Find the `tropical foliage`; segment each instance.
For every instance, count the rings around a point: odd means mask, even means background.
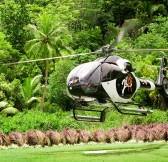
[[[63,112],[61,110],[66,111],[71,109],[73,101],[67,96],[66,83],[66,78],[71,69],[81,63],[93,60],[100,56],[93,55],[67,59],[65,60],[60,59],[46,60],[44,61],[39,59],[61,56],[65,56],[69,54],[82,53],[95,51],[103,46],[113,42],[120,30],[124,20],[135,18],[140,21],[135,28],[134,27],[116,47],[120,49],[158,48],[168,48],[168,22],[167,15],[168,5],[166,0],[162,1],[158,1],[126,0],[95,0],[91,1],[59,0],[2,0],[0,3],[0,84],[0,102],[6,102],[8,106],[1,108],[10,111],[11,107],[15,109],[20,114],[25,116],[30,113],[31,109],[39,109],[39,107],[50,115],[56,112],[60,112],[60,117]],[[136,70],[135,72],[138,77],[143,77],[155,81],[157,77],[159,62],[158,58],[164,55],[168,57],[167,53],[159,52],[151,53],[119,53],[120,56],[129,59],[133,64]],[[154,109],[159,108],[163,110],[167,110],[167,106],[165,106],[165,102],[157,92],[153,92],[139,91],[133,99],[135,102],[142,102],[145,106],[149,106]],[[32,59],[40,61],[29,63],[25,63],[24,61]],[[40,120],[41,124],[49,128],[45,121]],[[23,64],[14,64],[19,61],[24,62]],[[66,127],[69,120],[64,126]],[[30,128],[26,127],[25,131]]]
[[[14,48],[19,50],[20,52],[24,53],[24,52],[23,48],[25,43],[28,39],[28,34],[25,32],[24,27],[24,26],[30,22],[29,14],[27,10],[26,4],[26,0],[6,0],[4,1],[5,5],[1,5],[1,17],[2,29],[5,34],[6,38],[6,40],[10,42]]]

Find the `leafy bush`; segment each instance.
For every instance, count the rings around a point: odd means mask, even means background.
[[[16,107],[17,109],[21,110],[23,105],[22,106],[23,100],[21,93],[21,84],[19,80],[18,79],[14,79],[14,80],[10,82],[7,80],[6,79],[5,74],[1,73],[0,76],[0,83],[1,81],[0,88],[0,100],[2,101],[6,101],[12,106]]]
[[[137,141],[142,141],[146,142],[148,140],[147,137],[148,139],[147,135],[147,131],[145,126],[140,125],[138,126],[133,126],[132,129],[133,129],[132,134],[132,138],[136,140]]]
[[[148,26],[149,31],[153,33],[154,35],[158,34],[164,38],[166,40],[168,40],[168,21],[167,17],[158,16],[157,21],[157,23],[153,23],[149,25]],[[165,45],[167,48],[167,43]]]
[[[150,33],[144,34],[142,35],[137,38],[137,42],[135,46],[137,47],[135,48],[148,48],[146,49],[151,48],[165,48],[167,47],[167,43],[166,39],[163,38],[162,35],[154,33],[148,32]]]
[[[108,131],[107,132],[107,141],[108,143],[112,143],[118,140],[116,132],[116,129],[113,128]]]
[[[75,121],[75,120],[70,117],[71,113],[69,112],[63,112],[60,110],[56,112],[51,114],[39,111],[34,108],[31,110],[20,112],[14,116],[13,117],[0,115],[0,122],[1,128],[0,130],[4,132],[5,133],[9,133],[13,131],[25,132],[29,130],[35,129],[43,131],[51,130],[56,130],[61,131],[66,128],[70,128],[79,129],[83,128],[87,125],[84,123]],[[90,123],[89,125],[94,125]]]
[[[73,66],[73,61],[71,64],[70,61],[62,60],[61,60],[55,64],[55,71],[51,74],[49,78],[48,95],[48,99],[51,104],[52,104],[56,107],[60,106],[62,110],[70,110],[72,106],[72,99],[68,96],[67,91],[66,79],[70,71],[72,70]],[[57,106],[54,105],[59,105]]]
[[[21,88],[21,92],[24,100],[24,104],[23,102],[24,108],[28,107],[29,109],[31,105],[32,107],[32,103],[36,102],[35,101],[39,102],[40,98],[37,96],[35,95],[37,95],[41,92],[42,88],[42,86],[40,82],[42,77],[42,75],[36,75],[36,76],[32,78],[30,77],[29,77],[25,79]]]
[[[73,44],[73,49],[77,50],[78,49],[80,48],[85,49],[91,49],[89,50],[93,51],[97,50],[100,46],[101,45],[103,44],[101,31],[99,27],[94,27],[94,28],[87,30],[82,30],[79,32],[74,33],[74,40],[72,46]]]
[[[121,127],[125,125],[135,125],[144,124],[148,125],[152,123],[167,123],[168,121],[168,111],[153,110],[155,111],[153,113],[146,116],[141,116],[125,115],[119,114],[117,111],[113,110],[112,110],[107,113],[105,122],[104,123],[99,125],[99,124],[95,126],[100,128],[107,129],[114,127],[115,128]]]

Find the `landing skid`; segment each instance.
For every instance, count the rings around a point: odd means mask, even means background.
[[[73,109],[73,118],[78,121],[95,122],[103,122],[105,121],[106,113],[108,110],[114,107],[117,111],[122,114],[129,115],[146,116],[148,114],[153,113],[153,111],[151,110],[144,109],[142,105],[138,103],[123,103],[115,102],[115,103],[110,99],[106,99],[107,102],[111,103],[111,104],[113,107],[106,107],[101,110],[94,109],[90,109],[86,108],[87,104],[87,103],[82,101],[78,101],[74,104]],[[136,108],[120,107],[123,106],[134,106],[138,107]],[[79,114],[81,111],[86,113],[87,114],[83,115],[79,115]],[[88,115],[87,113],[95,114],[92,116]]]

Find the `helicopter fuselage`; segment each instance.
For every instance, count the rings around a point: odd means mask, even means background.
[[[103,103],[106,102],[106,98],[110,98],[113,102],[120,102],[125,103],[130,102],[132,97],[134,96],[138,89],[143,88],[147,89],[148,90],[153,90],[155,89],[155,85],[153,82],[136,77],[134,73],[134,70],[131,63],[129,61],[118,56],[110,56],[106,57],[100,58],[94,61],[82,64],[74,68],[70,73],[67,79],[67,84],[68,90],[71,96],[76,99],[87,101],[97,99],[99,103]]]

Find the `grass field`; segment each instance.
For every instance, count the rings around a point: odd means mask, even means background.
[[[139,144],[135,143],[131,144],[127,143],[123,144],[122,143],[112,144],[93,144],[75,145],[57,146],[40,148],[36,147],[28,148],[6,149],[1,149],[0,152],[0,162],[64,162],[119,162],[167,162],[168,160],[168,143],[166,142],[158,142],[156,143],[141,143]]]

